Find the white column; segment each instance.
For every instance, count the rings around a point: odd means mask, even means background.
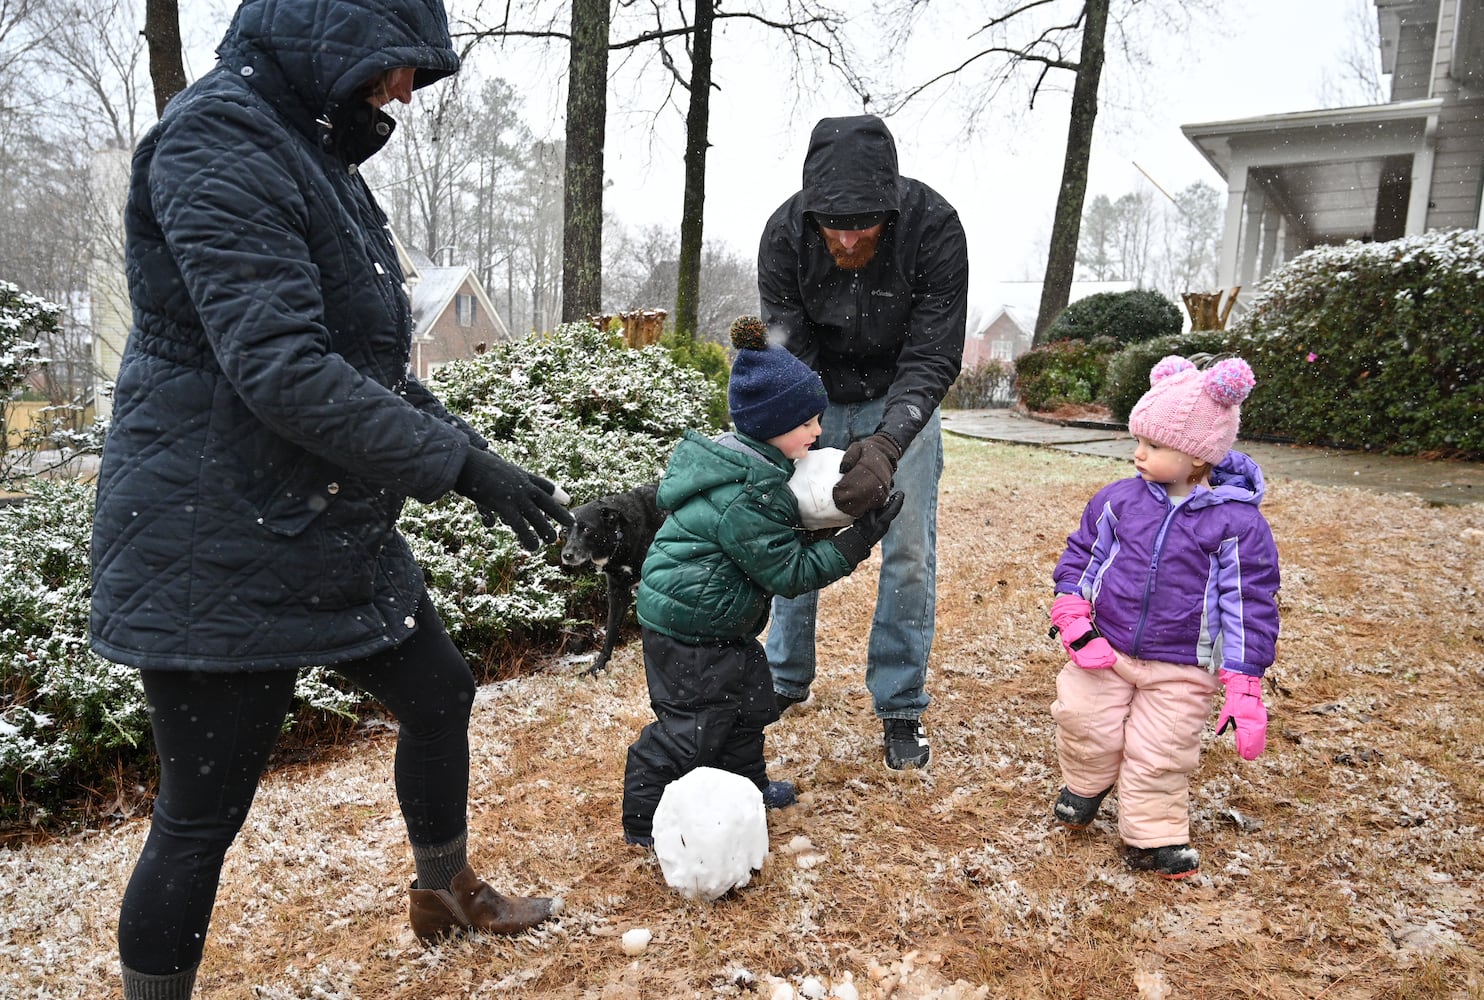
[[[1242,228],[1242,219],[1248,179],[1246,164],[1234,162],[1228,175],[1228,197],[1224,222],[1218,287],[1227,288],[1237,285],[1237,258]]]
[[[1428,115],[1421,148],[1412,155],[1411,183],[1405,228],[1405,235],[1418,235],[1426,231],[1434,164],[1438,115]]]
[[[1265,194],[1259,185],[1250,185],[1248,189],[1242,228],[1238,283],[1245,287],[1252,287],[1257,276],[1257,257],[1263,229],[1263,219],[1267,209]]]
[[[1263,211],[1261,221],[1262,238],[1257,270],[1253,278],[1259,283],[1281,260],[1277,255],[1278,232],[1282,221],[1282,214],[1275,205],[1269,204]]]

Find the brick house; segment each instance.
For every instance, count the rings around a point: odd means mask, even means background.
[[[471,358],[486,348],[511,339],[508,329],[487,295],[476,273],[467,265],[437,266],[424,253],[406,248],[398,240],[398,249],[409,288],[414,322],[411,369],[420,380],[426,381],[435,370],[453,360]]]
[[[1042,289],[1042,281],[1012,281],[997,283],[975,293],[975,298],[986,305],[970,310],[962,366],[966,371],[987,360],[1011,361],[1031,349]],[[1126,281],[1074,281],[1069,292],[1069,303],[1103,292],[1119,292],[1133,290],[1134,283]]]

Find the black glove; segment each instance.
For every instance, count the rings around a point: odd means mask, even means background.
[[[900,490],[891,494],[884,505],[862,514],[853,524],[840,531],[833,540],[840,552],[853,566],[857,566],[867,558],[871,550],[886,534],[890,524],[900,511],[903,504],[904,495]]]
[[[454,489],[475,502],[487,527],[493,527],[496,517],[512,529],[523,548],[533,551],[557,538],[558,533],[551,521],[567,527],[574,523],[573,515],[557,500],[554,483],[529,473],[489,451],[470,448]]]
[[[858,518],[870,510],[881,507],[886,500],[902,449],[893,438],[882,431],[868,437],[851,443],[842,457],[840,469],[843,475],[833,489],[832,496],[837,508],[846,515]]]

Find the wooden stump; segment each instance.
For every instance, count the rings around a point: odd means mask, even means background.
[[[626,343],[630,348],[639,348],[660,342],[668,312],[662,309],[639,309],[620,313],[590,316],[589,320],[603,330],[612,330],[616,321],[621,329]]]
[[[1223,330],[1236,301],[1241,286],[1234,287],[1213,292],[1183,292],[1182,298],[1192,323],[1192,330]]]

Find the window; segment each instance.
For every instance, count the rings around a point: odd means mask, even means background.
[[[455,296],[457,322],[460,327],[467,327],[474,325],[476,312],[475,297],[471,294],[460,293]]]
[[[991,357],[996,360],[1007,361],[1013,361],[1014,347],[1014,342],[1007,340],[995,340],[991,342]]]

